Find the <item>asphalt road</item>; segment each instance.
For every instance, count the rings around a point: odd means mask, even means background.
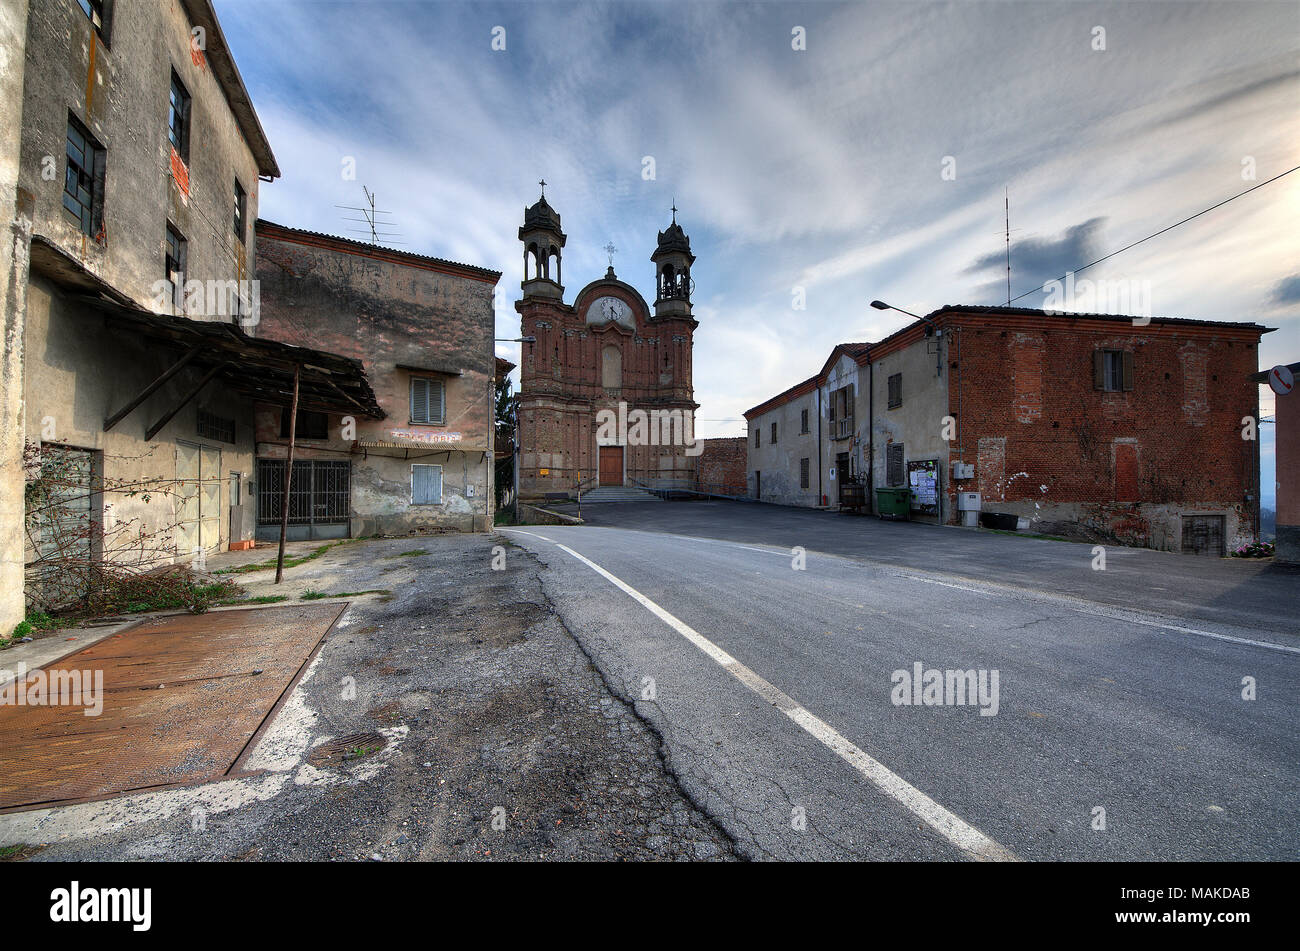
[[[727,831],[743,855],[789,859],[938,859],[1009,856],[1025,859],[1146,860],[1291,859],[1300,857],[1300,735],[1295,726],[1300,687],[1300,575],[1256,564],[1109,548],[1106,571],[1093,571],[1090,546],[729,503],[586,506],[586,527],[535,527],[503,532],[547,566],[541,575],[546,595],[612,686],[621,687],[665,742],[668,764],[686,793]],[[925,669],[998,672],[996,715],[982,715],[978,697],[964,705],[899,705],[894,674],[919,664]],[[1243,699],[1243,678],[1253,678],[1256,699]],[[800,571],[790,550],[798,544],[807,554]]]

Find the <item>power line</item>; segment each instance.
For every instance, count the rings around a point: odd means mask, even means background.
[[[1239,193],[1156,232],[1067,273],[1078,273],[1178,227],[1268,184],[1299,170],[1300,166],[1296,166],[1265,181],[1259,183]],[[1008,304],[1041,291],[1042,284],[1010,300]],[[1064,281],[1068,275],[1063,275],[1056,280]]]

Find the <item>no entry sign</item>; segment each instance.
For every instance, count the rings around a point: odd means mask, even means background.
[[[1277,395],[1286,395],[1291,392],[1294,386],[1294,380],[1293,375],[1289,368],[1283,365],[1273,366],[1268,375],[1268,384]]]

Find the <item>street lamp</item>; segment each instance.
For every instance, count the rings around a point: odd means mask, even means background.
[[[512,401],[513,423],[513,439],[512,467],[513,473],[513,496],[512,503],[515,524],[519,521],[519,490],[520,458],[518,411],[518,393]],[[536,336],[523,336],[519,338],[494,338],[494,342],[509,342],[536,343]]]
[[[888,304],[880,300],[872,300],[869,305],[876,310],[893,310],[922,321],[927,325],[926,336],[934,336],[942,338],[943,332],[930,318],[919,315]],[[940,340],[936,345],[936,376],[942,375],[942,344]]]

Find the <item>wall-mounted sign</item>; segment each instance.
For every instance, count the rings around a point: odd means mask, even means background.
[[[550,476],[549,469],[544,468],[539,470],[539,476],[544,477]]]
[[[408,430],[392,430],[389,435],[395,440],[405,440],[430,444],[444,444],[457,443],[461,441],[461,433],[420,431]]]
[[[938,514],[938,460],[910,460],[908,464],[908,485],[912,492],[911,507],[916,510]]]
[[[1289,368],[1284,365],[1273,366],[1268,375],[1268,382],[1275,395],[1288,395],[1294,387],[1294,377]]]

